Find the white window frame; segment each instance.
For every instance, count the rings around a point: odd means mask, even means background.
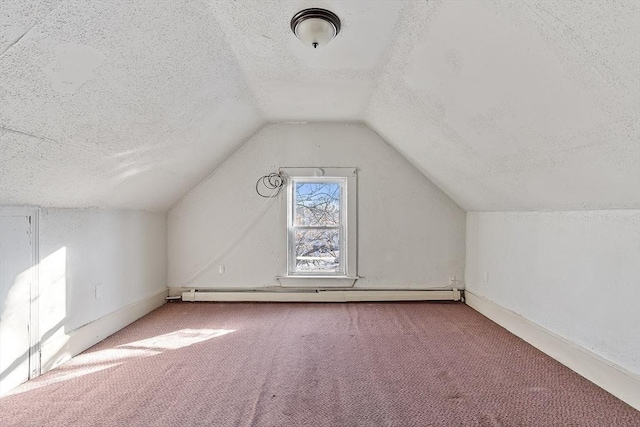
[[[287,212],[288,245],[287,270],[289,276],[346,276],[346,259],[345,252],[348,252],[347,241],[346,237],[347,217],[346,213],[347,207],[346,199],[347,183],[346,178],[342,177],[321,177],[290,177],[287,189]],[[296,183],[331,183],[340,185],[340,216],[339,225],[333,226],[305,226],[295,225],[296,207]],[[340,249],[338,261],[338,271],[296,271],[297,263],[295,237],[296,232],[300,230],[338,230]]]
[[[285,201],[287,244],[286,268],[284,278],[317,279],[352,279],[351,286],[357,277],[356,263],[357,259],[357,211],[357,168],[335,168],[321,167],[319,168],[280,168],[287,178],[287,196]],[[293,226],[295,211],[295,184],[301,182],[335,182],[341,184],[340,205],[340,226],[318,226]],[[330,229],[340,229],[340,247],[339,272],[323,272],[319,271],[307,272],[299,272],[295,270],[295,230],[306,229],[313,229],[325,228]],[[344,286],[344,282],[334,285],[324,282],[322,286]]]

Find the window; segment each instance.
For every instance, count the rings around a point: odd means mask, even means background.
[[[288,176],[287,193],[287,276],[307,277],[340,277],[355,276],[355,170],[351,168],[304,169],[286,170]]]
[[[291,195],[289,227],[289,274],[330,274],[345,275],[343,254],[344,228],[344,197],[346,180],[342,178],[292,178],[290,187]]]

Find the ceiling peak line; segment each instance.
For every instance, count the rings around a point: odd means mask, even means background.
[[[428,2],[427,4],[410,2],[401,10],[393,30],[395,37],[387,47],[380,62],[375,70],[376,73],[373,87],[366,102],[362,117],[365,122],[370,121],[370,111],[375,98],[394,73],[395,68],[405,68],[414,47],[414,43],[409,43],[407,39],[424,33],[436,18],[442,5],[442,0]],[[415,18],[419,16],[421,19]]]

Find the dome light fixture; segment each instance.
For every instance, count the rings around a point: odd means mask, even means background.
[[[291,21],[291,28],[294,34],[306,45],[314,48],[318,48],[323,46],[330,42],[340,31],[341,22],[338,16],[332,12],[325,9],[317,8],[309,8],[301,11],[294,15]]]

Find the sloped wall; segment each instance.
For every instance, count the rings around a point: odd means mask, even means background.
[[[429,288],[448,287],[450,275],[461,279],[464,271],[465,241],[465,212],[373,131],[363,124],[317,123],[298,124],[284,123],[267,125],[230,159],[173,207],[168,214],[168,282],[170,287],[227,288],[257,288],[278,286],[275,276],[283,273],[281,267],[286,261],[286,214],[282,208],[283,191],[276,200],[261,199],[255,192],[256,180],[269,172],[277,172],[279,167],[358,167],[358,275],[362,277],[355,283],[358,288]]]
[[[640,210],[609,210],[605,211],[540,212],[468,212],[467,218],[466,289],[514,312],[556,334],[635,374],[640,374],[640,335],[637,328],[640,323]]]

